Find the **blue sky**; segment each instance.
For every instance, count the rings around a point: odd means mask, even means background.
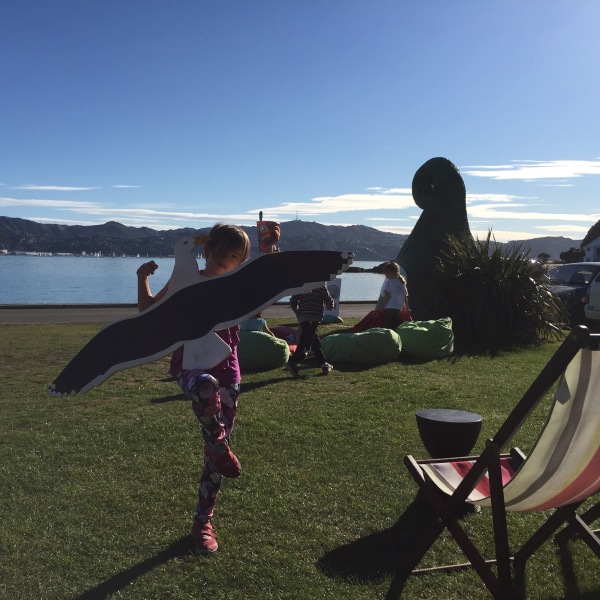
[[[396,233],[409,233],[420,214],[410,192],[413,173],[430,157],[445,156],[459,168],[467,189],[467,211],[472,232],[482,238],[490,228],[498,241],[560,235],[580,240],[600,218],[600,42],[600,2],[545,1],[273,0],[14,0],[0,3],[0,82],[0,215],[48,223],[95,224],[113,220],[129,225],[155,228],[208,227],[218,221],[252,225],[262,209],[265,218],[281,221],[299,219],[337,225],[361,224]]]

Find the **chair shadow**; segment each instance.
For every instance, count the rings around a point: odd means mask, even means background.
[[[397,574],[407,549],[414,545],[422,533],[436,517],[434,513],[424,505],[420,498],[415,498],[393,526],[382,531],[376,532],[332,550],[319,559],[317,563],[318,569],[329,577],[346,580],[356,584],[381,581]]]
[[[100,600],[118,592],[123,589],[137,579],[153,569],[162,565],[175,558],[185,558],[194,554],[193,540],[191,535],[187,535],[175,541],[166,548],[154,556],[144,561],[138,563],[116,574],[107,580],[77,596],[77,600]]]
[[[561,575],[564,587],[564,593],[560,596],[552,596],[547,600],[597,600],[600,596],[600,587],[590,591],[582,592],[578,584],[573,558],[570,550],[568,541],[559,541],[555,540],[554,542],[557,553],[559,557],[561,569]],[[527,596],[527,576],[522,564],[515,567],[513,582],[515,600],[524,600]]]
[[[585,544],[581,541],[577,542],[572,540],[568,541],[555,542],[556,549],[558,553],[560,561],[565,590],[564,598],[571,600],[591,600],[600,598],[600,588],[587,592],[582,592],[579,587],[577,582],[573,558],[569,547],[571,543],[576,543]],[[592,552],[589,548],[585,550]]]
[[[418,493],[415,498],[392,527],[369,535],[334,549],[322,556],[317,562],[318,569],[327,576],[336,579],[341,579],[357,585],[382,581],[391,577],[392,581],[385,596],[386,600],[396,600],[401,597],[404,587],[411,574],[402,569],[407,550],[415,545],[422,534],[437,517]],[[600,588],[590,591],[582,592],[578,585],[571,553],[567,543],[557,543],[556,547],[559,554],[565,591],[564,595],[554,600],[595,600],[600,597]],[[514,576],[514,590],[516,599],[526,598],[526,573],[521,570],[516,570]],[[468,517],[471,511],[465,511],[458,519]]]

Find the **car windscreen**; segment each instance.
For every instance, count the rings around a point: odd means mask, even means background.
[[[553,268],[547,273],[552,283],[555,283],[569,285],[588,285],[591,281],[598,273],[600,269],[587,266],[565,265]]]

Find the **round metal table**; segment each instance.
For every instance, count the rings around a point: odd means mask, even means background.
[[[417,427],[424,445],[432,458],[460,457],[469,455],[478,439],[482,425],[482,415],[462,410],[448,409],[426,409],[416,412]]]

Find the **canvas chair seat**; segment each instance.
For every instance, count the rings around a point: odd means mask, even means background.
[[[415,460],[412,456],[405,457],[405,465],[439,517],[423,535],[392,582],[387,598],[395,598],[394,591],[411,572],[420,572],[416,567],[440,534],[447,528],[468,558],[466,565],[474,567],[494,598],[510,598],[513,593],[513,577],[511,561],[522,571],[526,560],[564,524],[569,525],[560,533],[565,537],[580,536],[600,559],[600,539],[589,527],[589,523],[600,516],[600,503],[579,517],[576,510],[582,502],[600,490],[600,343],[600,334],[590,335],[587,328],[579,326],[573,330],[535,380],[479,457],[454,457],[446,459]],[[464,509],[464,501],[492,508],[496,558],[488,561],[483,557],[458,522],[457,518]],[[517,449],[502,453],[513,437],[558,379],[549,416],[530,454],[526,457]],[[511,557],[505,511],[522,512],[545,511],[555,509],[544,525]],[[444,492],[447,496],[434,493],[432,485]],[[450,569],[459,565],[446,565],[435,568]]]

